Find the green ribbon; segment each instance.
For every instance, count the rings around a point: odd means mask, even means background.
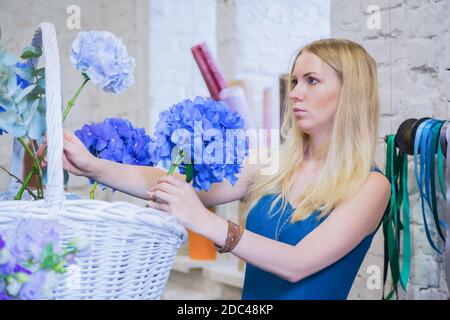
[[[395,146],[395,135],[389,135],[387,139],[386,160],[386,168],[385,173],[391,184],[391,196],[389,204],[389,213],[383,220],[384,248],[385,253],[384,257],[383,298],[388,300],[392,298],[395,293],[398,299],[398,282],[406,290],[410,273],[410,207],[408,195],[408,159],[406,154],[401,153],[397,153]],[[388,272],[388,265],[390,268],[392,283],[392,289],[385,298],[384,295]],[[403,229],[403,261],[400,260],[400,234]],[[400,214],[403,205],[403,220]],[[402,266],[400,271],[401,262]]]

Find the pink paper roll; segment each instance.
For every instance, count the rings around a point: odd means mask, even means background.
[[[248,107],[247,101],[245,97],[244,91],[241,87],[233,86],[225,88],[220,92],[219,96],[220,100],[224,102],[234,111],[239,112],[245,123],[245,129],[254,129],[255,127],[254,123],[250,115],[250,111]]]
[[[267,146],[270,146],[271,140],[272,118],[272,88],[268,87],[264,89],[263,94],[263,127],[267,135],[266,138]]]
[[[199,45],[192,47],[191,50],[195,60],[196,61],[202,75],[208,90],[210,94],[213,99],[218,100],[218,96],[220,91],[214,79],[213,75],[208,66],[204,56],[203,55],[202,51]]]
[[[220,91],[228,86],[225,80],[217,62],[213,57],[210,50],[206,43],[201,43],[191,48],[191,50],[203,77],[207,87],[213,99],[219,100],[219,95]]]
[[[201,43],[200,47],[204,56],[208,66],[211,71],[211,72],[219,90],[219,92],[225,88],[229,86],[228,85],[226,81],[220,68],[218,63],[213,56],[210,49],[206,43]]]

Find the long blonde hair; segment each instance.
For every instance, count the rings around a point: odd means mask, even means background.
[[[297,55],[294,64],[300,54],[306,51],[315,55],[321,59],[335,70],[341,81],[341,91],[331,133],[330,140],[319,150],[324,159],[322,168],[307,189],[296,198],[291,222],[304,220],[317,210],[322,210],[319,218],[326,216],[341,202],[352,193],[359,189],[368,177],[371,167],[375,165],[374,156],[376,147],[379,113],[379,99],[378,95],[376,63],[363,47],[352,41],[341,39],[323,39],[311,43],[302,48]],[[273,175],[259,175],[250,186],[244,198],[247,204],[247,210],[254,206],[260,198],[267,194],[279,194],[271,204],[269,214],[273,211],[274,205],[282,201],[280,208],[274,215],[278,212],[283,212],[288,204],[287,193],[292,183],[292,179],[298,167],[305,158],[309,143],[309,135],[299,129],[296,124],[290,99],[285,99],[286,105],[281,132],[284,142],[280,147],[279,171]],[[292,65],[286,95],[292,90],[292,75],[294,67]]]

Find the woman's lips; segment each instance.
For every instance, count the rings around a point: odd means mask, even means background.
[[[306,112],[306,110],[299,108],[294,108],[293,111],[294,109],[294,114],[296,115],[300,115]]]

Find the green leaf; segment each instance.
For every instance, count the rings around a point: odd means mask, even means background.
[[[32,100],[37,100],[41,97],[39,96],[45,94],[45,90],[38,85],[28,94],[28,96],[27,97]]]
[[[16,68],[16,69],[15,73],[23,79],[29,82],[32,82],[33,80],[33,71],[34,69],[30,67],[25,67],[23,68]]]
[[[14,97],[15,102],[17,103],[21,102],[22,99],[28,95],[31,91],[35,89],[36,85],[31,85],[23,89],[18,91],[18,95]]]
[[[45,90],[45,77],[41,77],[43,78],[39,78],[37,84],[39,87]]]
[[[29,46],[25,48],[24,49],[22,52],[21,58],[24,59],[36,58],[41,56],[42,55],[42,51],[41,48],[34,46]]]
[[[41,68],[40,68],[34,71],[33,74],[35,76],[41,77],[45,77],[45,68],[43,67]]]
[[[191,163],[187,165],[185,170],[186,174],[186,182],[188,182],[188,183],[192,181],[194,172],[194,168],[192,163]]]
[[[41,269],[51,269],[55,264],[55,260],[54,262],[55,256],[55,255],[53,251],[53,244],[51,243],[49,243],[44,250],[41,265]]]
[[[46,167],[42,169],[42,182],[45,186],[47,183],[47,167]]]
[[[64,267],[64,266],[66,262],[65,260],[62,260],[58,262],[53,268],[53,270],[57,273],[65,273],[67,271]]]

